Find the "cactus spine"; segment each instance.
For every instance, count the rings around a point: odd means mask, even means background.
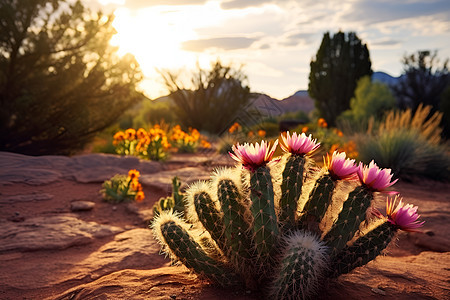
[[[368,232],[368,233],[359,238],[350,246],[346,246],[339,254],[334,261],[332,268],[332,276],[336,277],[342,274],[348,273],[357,267],[363,266],[376,257],[385,249],[394,236],[397,230],[387,221],[386,221]]]
[[[253,225],[254,241],[258,257],[258,264],[267,268],[269,263],[270,264],[274,254],[279,236],[279,230],[276,217],[274,203],[274,194],[272,180],[268,167],[262,167],[250,173],[250,191],[251,205],[250,210],[253,217]]]
[[[366,211],[369,207],[373,198],[373,193],[363,186],[358,186],[350,193],[347,199],[344,203],[343,207],[336,221],[333,225],[331,229],[323,239],[326,240],[332,251],[331,255],[333,259],[346,245],[349,240],[351,240],[359,228],[361,222],[365,220]]]
[[[302,155],[290,155],[287,160],[282,176],[280,206],[279,221],[282,225],[284,230],[292,229],[295,227],[297,208],[298,200],[300,196],[303,184],[303,175],[305,163],[305,157]]]
[[[373,163],[366,167],[354,167],[354,161],[347,161],[344,155],[332,155],[320,176],[303,176],[313,172],[314,167],[309,167],[308,153],[318,147],[315,142],[303,135],[290,137],[289,133],[284,139],[285,144],[282,149],[291,151],[285,160],[280,160],[286,165],[270,170],[268,166],[275,150],[269,148],[267,143],[252,145],[247,144],[234,147],[235,155],[231,156],[242,163],[242,169],[224,169],[216,172],[210,181],[193,184],[186,192],[185,200],[187,207],[185,218],[189,221],[183,222],[176,214],[164,212],[156,218],[152,226],[156,236],[163,246],[163,250],[175,260],[180,261],[195,272],[212,281],[223,285],[243,283],[249,289],[261,289],[276,299],[306,299],[314,296],[323,278],[336,277],[372,260],[388,245],[397,229],[414,230],[423,224],[417,221],[416,207],[391,201],[386,210],[387,218],[364,234],[358,231],[364,219],[373,199],[373,193],[392,185],[390,170],[380,169]],[[320,223],[325,224],[324,216],[332,215],[331,198],[343,207],[330,229],[314,226]],[[345,185],[336,184],[338,180],[354,180],[358,178],[361,184],[349,193],[346,189],[338,190]],[[306,202],[302,211],[298,212],[300,199]],[[274,191],[281,191],[281,196],[275,197]],[[358,177],[350,176],[356,172]],[[279,205],[275,208],[276,198]]]
[[[276,273],[271,290],[271,295],[276,299],[304,299],[309,295],[313,294],[318,287],[320,279],[324,276],[327,266],[327,248],[324,243],[320,241],[319,237],[306,231],[296,231],[285,238],[285,247],[280,260],[279,268]]]
[[[304,210],[303,208],[304,213],[301,218],[301,223],[303,228],[311,230],[317,230],[316,228],[324,216],[331,201],[336,184],[332,177],[328,174],[324,174],[318,178],[311,192],[308,200],[305,205]]]
[[[187,229],[190,226],[183,221],[171,211],[162,211],[152,226],[156,234],[157,238],[164,246],[166,250],[174,260],[182,262],[187,267],[203,277],[224,286],[238,283],[236,275],[225,267],[223,263],[212,258],[208,254],[194,237],[190,235]]]

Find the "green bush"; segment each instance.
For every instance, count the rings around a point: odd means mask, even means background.
[[[365,163],[369,162],[373,159],[381,168],[391,168],[395,174],[404,179],[410,180],[416,177],[422,177],[435,180],[448,181],[450,178],[450,159],[445,148],[443,146],[430,143],[425,138],[415,131],[401,128],[397,129],[392,129],[388,131],[384,131],[376,135],[362,136],[358,137],[358,143],[359,159]]]
[[[353,125],[359,126],[363,125],[367,126],[368,121],[372,117],[378,120],[382,118],[386,111],[394,109],[396,104],[396,100],[390,91],[388,85],[378,82],[371,82],[370,76],[363,76],[358,82],[355,92],[355,97],[352,98],[350,102],[350,109],[345,111],[340,115],[338,121],[347,120]]]

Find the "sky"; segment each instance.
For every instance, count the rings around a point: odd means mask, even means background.
[[[299,90],[307,90],[311,59],[315,56],[325,32],[335,33],[340,30],[345,32],[354,31],[369,48],[373,71],[384,71],[393,76],[399,76],[402,72],[402,56],[421,50],[437,50],[441,62],[450,57],[450,0],[296,0],[116,0],[88,0],[93,8],[115,13],[114,25],[117,32],[110,43],[119,47],[119,54],[131,53],[137,58],[145,77],[139,88],[151,99],[168,94],[158,70],[182,71],[187,74],[196,68],[197,64],[206,69],[219,58],[224,64],[231,64],[236,68],[240,68],[247,77],[251,91],[264,93],[278,99],[286,98]]]

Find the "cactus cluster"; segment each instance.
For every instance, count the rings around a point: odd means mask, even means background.
[[[287,134],[281,136],[281,147],[285,153],[281,158],[272,159],[279,140],[271,147],[265,142],[233,146],[231,156],[241,164],[236,167],[216,170],[209,181],[201,181],[191,185],[186,192],[185,199],[187,210],[184,216],[172,211],[162,211],[152,224],[152,228],[164,251],[175,261],[180,262],[202,278],[223,286],[242,285],[249,289],[259,289],[265,294],[276,299],[305,299],[313,297],[317,293],[323,279],[337,277],[369,262],[381,253],[392,239],[398,229],[415,230],[423,224],[418,221],[417,207],[403,204],[398,196],[393,200],[389,198],[385,217],[370,206],[375,194],[394,184],[389,169],[380,169],[373,162],[368,166],[356,165],[354,160],[346,159],[345,153],[335,153],[328,157],[323,168],[317,167],[310,156],[319,146],[316,140],[303,134]]]

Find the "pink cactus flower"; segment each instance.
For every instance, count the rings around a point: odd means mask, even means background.
[[[358,169],[358,167],[355,163],[355,159],[346,159],[346,152],[340,152],[334,151],[332,155],[327,154],[326,162],[324,159],[325,165],[333,179],[337,180],[342,179],[350,178],[355,176]]]
[[[421,222],[417,219],[421,216],[417,213],[418,207],[410,204],[403,204],[402,199],[397,202],[397,200],[400,198],[396,197],[393,199],[388,199],[386,205],[386,212],[389,222],[397,227],[402,230],[412,232],[421,232],[417,228],[423,227],[424,221]]]
[[[370,190],[377,191],[382,191],[396,183],[399,180],[397,179],[391,182],[393,174],[391,174],[391,169],[380,169],[372,159],[369,166],[364,165],[360,163],[357,170],[357,173],[362,184],[369,188]]]
[[[238,145],[233,145],[232,150],[234,153],[229,152],[230,156],[237,161],[242,163],[243,167],[251,171],[254,171],[260,167],[266,166],[272,159],[274,153],[278,144],[278,140],[276,140],[270,149],[270,143],[268,143],[263,140],[261,144],[255,143],[255,145],[247,143],[243,145],[237,144]]]
[[[320,144],[321,143],[317,143],[317,139],[313,140],[312,139],[311,135],[307,136],[303,133],[297,135],[296,131],[290,137],[289,131],[287,131],[285,136],[281,135],[282,140],[280,144],[283,151],[287,153],[289,152],[293,154],[300,155],[304,155],[312,152],[319,148]]]

